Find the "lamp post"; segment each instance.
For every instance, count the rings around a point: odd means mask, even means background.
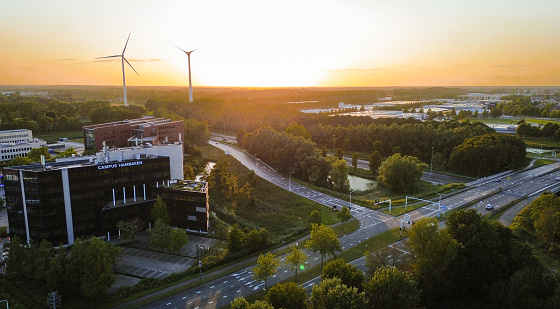
[[[431,174],[433,174],[433,152],[434,148],[432,145],[431,158]]]
[[[333,135],[333,149],[332,147],[333,151],[332,149],[333,157],[335,154],[334,150],[335,144],[335,139],[336,135],[334,133]]]
[[[291,191],[291,175],[295,172],[290,172],[289,179],[289,191]]]
[[[9,309],[9,304],[8,300],[0,300],[0,303],[5,302],[6,302],[6,308]]]
[[[354,192],[354,190],[351,190],[349,194],[350,202],[349,210],[351,210],[352,203],[351,200],[352,192]]]
[[[439,195],[438,210],[438,219],[441,213],[441,197],[442,195],[437,192],[435,193]]]

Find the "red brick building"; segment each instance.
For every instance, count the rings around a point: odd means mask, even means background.
[[[104,140],[107,147],[125,147],[149,143],[153,145],[168,143],[180,142],[184,133],[184,128],[183,121],[173,121],[163,118],[145,117],[143,118],[93,125],[83,127],[84,143],[86,150],[94,149],[101,150]]]

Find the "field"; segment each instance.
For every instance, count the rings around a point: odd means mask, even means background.
[[[276,243],[289,240],[302,235],[308,232],[307,223],[307,219],[311,211],[315,209],[319,210],[323,219],[323,223],[329,225],[338,222],[336,215],[330,208],[307,199],[280,188],[273,184],[261,178],[257,177],[255,183],[255,190],[253,191],[256,201],[255,205],[244,207],[240,206],[236,207],[233,220],[238,223],[243,227],[260,229],[265,227],[269,234],[270,240]],[[249,170],[234,159],[230,159],[230,171],[239,178],[239,186],[245,184]],[[227,209],[231,209],[231,201],[228,201],[211,190],[210,189],[211,200],[210,209],[216,208]],[[204,146],[202,149],[204,160],[217,161],[223,152],[212,146]],[[229,225],[233,223],[228,220]]]

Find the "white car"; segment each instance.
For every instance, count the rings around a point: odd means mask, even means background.
[[[486,210],[491,210],[495,208],[491,205],[491,204],[487,204],[485,207]]]

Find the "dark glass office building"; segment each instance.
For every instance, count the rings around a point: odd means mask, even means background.
[[[117,233],[116,222],[140,217],[146,226],[150,220],[149,213],[158,192],[165,196],[164,200],[169,203],[172,225],[207,232],[208,228],[207,215],[208,211],[207,196],[203,207],[201,199],[184,221],[184,214],[176,209],[190,209],[189,200],[175,194],[169,185],[170,173],[170,161],[168,157],[147,156],[139,159],[99,163],[91,159],[42,165],[38,164],[3,169],[7,208],[10,232],[19,236],[23,239],[40,241],[45,239],[57,244],[73,244],[77,237],[100,236]],[[200,206],[205,208],[205,217],[196,217],[201,223],[195,220],[188,221],[189,216],[195,216],[202,213]],[[178,200],[173,199],[178,196]]]

